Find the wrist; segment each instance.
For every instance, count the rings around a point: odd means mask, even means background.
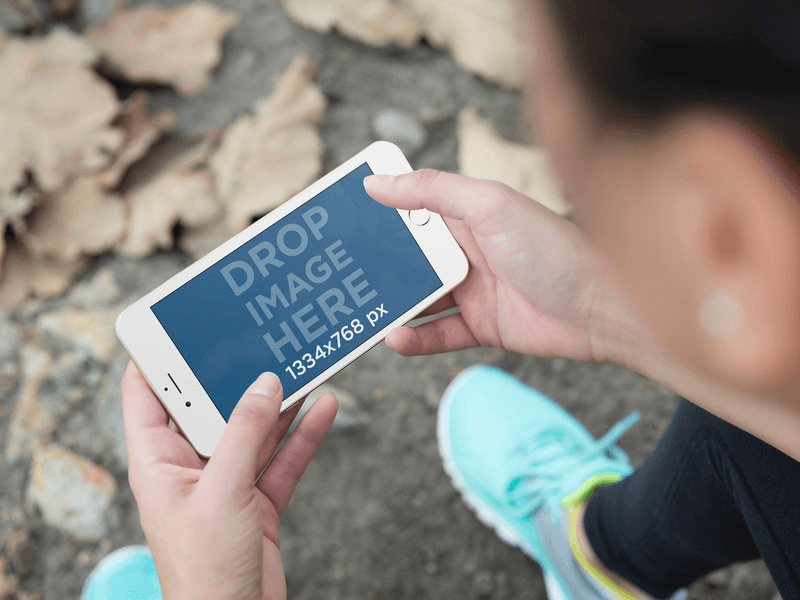
[[[662,361],[663,349],[650,331],[638,317],[630,304],[609,275],[605,274],[598,275],[594,285],[589,314],[588,331],[593,360],[597,362],[607,362],[629,368],[638,372],[647,372],[651,363]]]
[[[687,370],[640,319],[631,305],[610,277],[604,277],[598,285],[591,307],[589,326],[589,334],[594,359],[599,362],[607,362],[628,368],[680,393],[684,392],[688,374]]]
[[[165,568],[157,568],[161,587],[163,600],[176,600],[188,598],[203,600],[221,600],[230,598],[230,594],[225,594],[220,580],[213,565],[207,564],[199,565],[196,557],[186,556],[172,556],[179,560],[180,564],[161,565]],[[173,549],[175,555],[179,554],[178,549]]]

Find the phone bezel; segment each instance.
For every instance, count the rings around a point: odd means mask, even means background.
[[[367,163],[375,174],[398,175],[412,171],[411,166],[397,146],[388,142],[376,142],[293,197],[125,309],[116,322],[117,336],[172,418],[199,454],[210,457],[223,432],[226,422],[152,311],[151,306],[321,192],[362,164]],[[390,330],[406,323],[464,280],[468,270],[468,260],[439,215],[432,213],[430,221],[424,227],[410,223],[408,210],[397,210],[442,282],[442,286],[319,374],[296,392],[284,400],[280,410],[285,411],[333,375],[351,363],[384,338]],[[172,384],[179,381],[180,393]],[[185,406],[188,399],[192,406]]]

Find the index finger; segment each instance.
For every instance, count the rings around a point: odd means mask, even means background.
[[[184,441],[181,435],[168,427],[170,417],[132,360],[125,371],[121,384],[124,428],[126,441],[129,454],[130,468],[133,469],[133,464],[153,457],[155,453],[167,453],[171,450],[170,445],[174,445],[174,438]],[[167,444],[160,444],[157,448],[153,446],[153,434],[171,441]]]
[[[123,407],[123,413],[126,435],[133,434],[138,431],[154,427],[162,427],[167,425],[169,420],[168,414],[161,403],[157,398],[133,361],[129,361],[121,383]]]
[[[474,179],[460,175],[431,169],[422,169],[409,173],[396,176],[384,175],[372,175],[364,179],[365,190],[372,198],[381,203],[395,208],[412,210],[424,208],[444,216],[462,220],[486,210],[496,210],[500,194],[496,193],[499,182]]]

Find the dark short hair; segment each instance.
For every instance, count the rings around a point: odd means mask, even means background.
[[[800,163],[800,3],[775,1],[615,0],[549,0],[550,7],[564,39],[568,57],[591,98],[606,118],[655,119],[690,105],[722,107],[740,115],[760,128],[786,153],[797,167]]]

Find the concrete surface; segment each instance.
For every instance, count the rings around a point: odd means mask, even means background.
[[[504,545],[469,512],[450,485],[439,462],[435,437],[435,416],[439,397],[447,384],[461,369],[480,362],[499,366],[563,404],[597,437],[632,410],[642,410],[643,420],[620,441],[637,465],[654,446],[677,403],[675,395],[638,375],[612,366],[533,358],[491,349],[479,349],[428,358],[401,358],[381,344],[331,382],[352,394],[366,426],[328,438],[302,481],[284,519],[282,548],[290,599],[401,598],[545,598],[540,569],[522,553]],[[446,54],[424,45],[408,50],[368,48],[333,34],[321,36],[296,28],[272,0],[218,0],[219,5],[239,13],[241,18],[224,43],[224,58],[208,91],[196,99],[182,99],[169,90],[155,90],[151,108],[170,107],[178,113],[183,131],[224,126],[265,96],[296,53],[306,53],[319,67],[321,85],[331,105],[320,129],[326,146],[325,171],[330,169],[375,140],[372,122],[381,111],[398,110],[417,119],[424,130],[424,145],[409,157],[414,166],[456,170],[455,118],[459,110],[471,102],[492,119],[506,138],[521,139],[517,96],[459,70]],[[23,558],[9,545],[4,553],[27,598],[76,598],[90,569],[112,548],[144,541],[135,505],[127,483],[116,385],[126,358],[118,353],[110,363],[79,355],[62,341],[44,335],[38,342],[66,365],[62,389],[72,390],[68,409],[61,408],[53,442],[95,462],[114,476],[118,489],[106,518],[106,530],[99,541],[83,542],[47,524],[37,509],[25,505],[24,492],[29,480],[30,459],[0,460],[0,542],[25,537],[26,569],[13,567]],[[70,296],[47,302],[32,300],[14,314],[0,319],[5,338],[16,342],[3,352],[3,372],[11,385],[0,406],[0,446],[5,447],[10,433],[9,414],[22,395],[20,344],[31,342],[37,315],[76,302]],[[138,261],[103,255],[79,282],[91,282],[101,269],[110,268],[121,299],[141,295],[187,264],[184,254],[166,252]],[[775,591],[763,565],[757,562],[715,574],[691,588],[692,598],[772,598]],[[104,309],[112,303],[106,297],[91,308]]]

